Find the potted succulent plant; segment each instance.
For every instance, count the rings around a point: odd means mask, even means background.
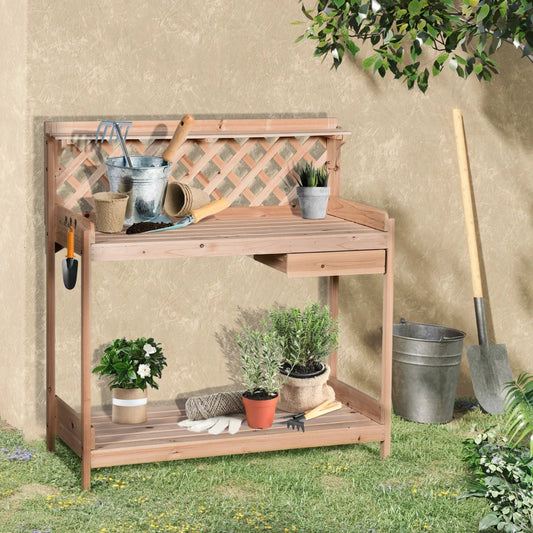
[[[239,347],[242,372],[246,390],[243,394],[243,401],[248,425],[252,428],[263,429],[270,427],[273,422],[278,397],[278,393],[283,381],[283,377],[279,372],[283,358],[283,340],[276,334],[272,332],[263,332],[246,328],[245,333],[237,335],[237,343]]]
[[[330,191],[328,184],[329,174],[324,167],[317,168],[311,163],[306,162],[305,164],[297,166],[295,169],[298,185],[296,189],[299,201],[302,217],[308,219],[325,219]]]
[[[112,421],[116,423],[141,423],[147,420],[147,385],[159,389],[155,379],[161,377],[163,368],[167,364],[160,345],[155,342],[153,338],[146,338],[142,337],[135,340],[116,339],[104,349],[104,354],[99,363],[92,371],[101,376],[111,376],[109,386],[113,393],[112,406]]]
[[[313,408],[328,399],[334,399],[334,391],[327,383],[330,371],[329,367],[326,362],[329,354],[338,347],[338,322],[331,317],[330,310],[326,305],[322,307],[317,303],[311,303],[302,310],[300,308],[278,309],[269,311],[270,328],[272,332],[283,339],[283,360],[281,372],[289,377],[280,389],[280,399],[278,405],[280,409],[291,412],[300,412]]]

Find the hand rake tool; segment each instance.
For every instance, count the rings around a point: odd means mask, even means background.
[[[299,431],[301,429],[303,433],[305,430],[305,420],[309,420],[339,409],[342,407],[341,402],[333,400],[327,400],[314,408],[307,411],[291,416],[285,421],[279,423],[286,423],[287,428]]]
[[[128,167],[132,168],[132,163],[128,153],[125,142],[130,127],[132,123],[130,122],[101,121],[96,132],[95,143],[101,142],[102,144],[106,138],[107,132],[110,126],[111,128],[109,136],[107,140],[111,144],[114,139],[118,139],[120,143],[125,161]]]

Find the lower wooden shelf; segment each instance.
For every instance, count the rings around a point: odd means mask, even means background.
[[[231,435],[226,432],[219,435],[211,435],[206,432],[194,433],[177,425],[177,422],[186,418],[184,411],[174,405],[150,406],[146,424],[122,425],[111,423],[111,413],[101,410],[92,412],[91,423],[94,430],[94,447],[91,451],[91,468],[99,467],[185,459],[221,455],[226,455],[355,443],[364,442],[379,442],[385,440],[385,426],[374,421],[346,406],[339,410],[309,421],[305,421],[305,432],[288,429],[284,424],[278,424],[287,413],[278,412],[273,426],[265,430],[250,429],[244,421],[238,433]]]

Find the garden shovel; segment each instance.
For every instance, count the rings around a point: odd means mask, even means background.
[[[78,261],[74,257],[74,227],[70,225],[67,231],[67,254],[62,263],[63,279],[65,287],[70,290],[73,289],[76,283],[78,266]]]
[[[489,344],[481,279],[480,266],[472,197],[470,170],[462,115],[460,110],[454,108],[453,115],[461,186],[471,270],[474,300],[479,346],[469,346],[465,348],[468,360],[475,395],[483,409],[490,414],[502,414],[505,410],[505,398],[504,387],[513,380],[507,352],[506,346],[501,344]]]

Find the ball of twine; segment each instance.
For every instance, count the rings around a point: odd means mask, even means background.
[[[239,413],[244,413],[244,407],[242,399],[242,392],[224,392],[208,395],[191,397],[186,400],[185,407],[187,418],[190,420],[201,420],[218,416],[222,416]]]

